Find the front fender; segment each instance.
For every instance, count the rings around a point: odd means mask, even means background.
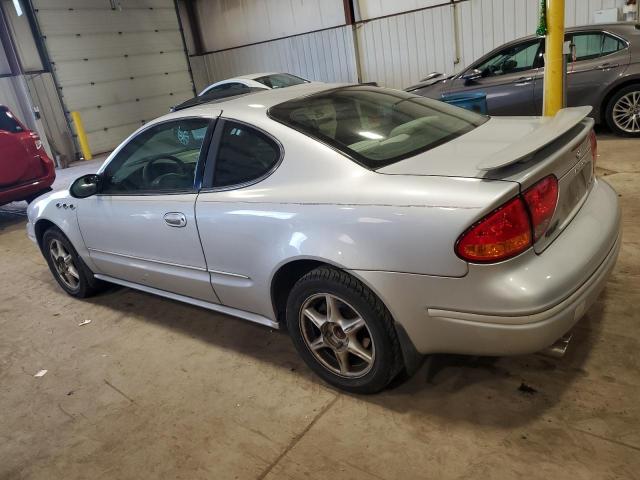
[[[99,271],[92,261],[81,234],[77,218],[77,206],[82,200],[71,197],[67,189],[43,195],[29,205],[27,212],[28,218],[27,231],[30,238],[37,242],[38,246],[42,249],[41,241],[42,235],[51,224],[56,227],[64,233],[87,266],[94,272]]]

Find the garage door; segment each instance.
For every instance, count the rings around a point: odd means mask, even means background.
[[[173,0],[35,0],[34,5],[38,21],[61,91],[63,103],[68,111],[80,111],[93,153],[111,151],[129,134],[144,123],[167,112],[170,107],[193,96],[193,88]]]

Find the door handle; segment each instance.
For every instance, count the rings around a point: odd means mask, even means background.
[[[533,77],[521,77],[513,84],[516,86],[525,86],[531,84],[532,80],[533,82]]]
[[[607,62],[597,66],[596,68],[602,70],[607,70],[613,68],[615,68],[619,66],[619,64],[612,64],[608,62]]]
[[[177,212],[169,212],[164,215],[164,220],[166,224],[172,227],[185,227],[187,223],[186,217],[183,213]]]

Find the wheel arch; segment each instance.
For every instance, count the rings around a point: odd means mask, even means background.
[[[636,84],[640,86],[640,75],[637,75],[630,78],[627,78],[613,85],[607,92],[604,96],[600,105],[599,112],[599,123],[606,123],[607,113],[606,109],[610,101],[614,95],[622,89],[632,85]]]
[[[422,361],[423,357],[417,350],[402,325],[395,320],[391,311],[385,303],[383,298],[376,289],[360,276],[345,268],[323,259],[313,258],[297,258],[280,265],[272,277],[270,291],[276,321],[282,325],[285,320],[286,304],[289,293],[297,281],[309,272],[321,266],[327,266],[341,270],[359,281],[372,291],[380,300],[390,314],[400,345],[406,373],[411,375],[418,369]]]
[[[61,230],[59,226],[58,226],[53,222],[47,219],[43,218],[38,220],[37,221],[34,226],[34,231],[39,248],[42,250],[43,248],[42,242],[44,234],[49,228],[53,227]]]

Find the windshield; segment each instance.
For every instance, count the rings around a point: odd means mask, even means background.
[[[270,88],[274,89],[279,88],[283,88],[291,86],[305,83],[309,83],[308,80],[303,79],[299,77],[289,74],[283,73],[278,74],[274,74],[261,77],[254,79],[258,82]]]
[[[395,90],[363,86],[341,88],[285,102],[270,108],[269,115],[274,119],[321,141],[329,144],[370,169],[381,168],[440,145],[472,130],[486,121],[487,117],[434,100]]]

